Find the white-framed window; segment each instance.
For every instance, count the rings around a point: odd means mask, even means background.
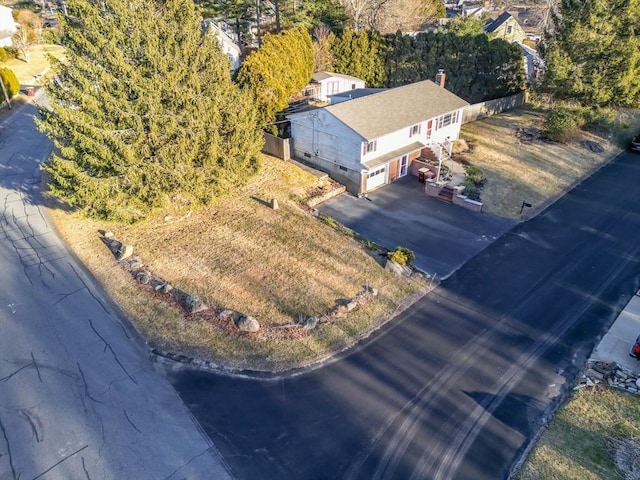
[[[438,119],[438,123],[437,127],[440,128],[450,125],[454,123],[457,123],[459,118],[459,111],[454,111],[454,112],[443,115]]]
[[[327,90],[329,95],[334,94],[339,92],[339,81],[329,81],[327,85]]]
[[[411,127],[410,128],[410,135],[408,136],[412,137],[419,134],[421,130],[421,126],[422,125],[418,124]]]
[[[375,152],[377,148],[377,141],[373,140],[375,141],[367,142],[363,143],[363,155],[365,155],[368,153]]]
[[[511,34],[512,32],[512,26],[510,25],[506,27],[506,32],[507,34]]]

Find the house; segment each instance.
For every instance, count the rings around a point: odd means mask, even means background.
[[[525,73],[528,81],[531,82],[539,78],[540,75],[544,69],[544,62],[543,60],[536,50],[524,44],[519,44],[523,57]]]
[[[18,24],[14,20],[11,8],[1,5],[0,6],[0,47],[10,47],[13,45],[12,38],[18,28]]]
[[[469,103],[443,88],[444,74],[440,85],[428,80],[386,90],[321,108],[287,115],[291,126],[292,156],[321,170],[345,185],[353,194],[363,194],[408,174],[412,162],[419,157],[424,149],[439,150],[442,143],[458,138],[462,119],[462,111]]]
[[[329,96],[357,89],[361,89],[365,87],[365,82],[358,78],[352,76],[324,71],[316,72],[312,75],[312,80],[309,85],[305,88],[304,96],[308,97],[312,97],[321,101],[329,101]]]
[[[495,19],[487,21],[483,27],[488,36],[493,39],[499,38],[511,43],[513,42],[522,43],[526,37],[526,33],[515,18],[509,12],[504,12]]]
[[[203,23],[203,29],[216,36],[223,52],[228,56],[231,64],[231,71],[234,72],[240,67],[242,53],[240,48],[231,36],[227,33],[228,29],[224,28],[224,25],[213,20],[205,20]]]

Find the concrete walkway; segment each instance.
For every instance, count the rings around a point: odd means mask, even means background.
[[[636,373],[640,374],[640,362],[629,355],[629,353],[633,344],[640,333],[640,290],[631,299],[625,308],[620,314],[593,352],[591,360],[613,362]]]

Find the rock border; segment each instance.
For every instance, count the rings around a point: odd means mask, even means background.
[[[623,390],[636,395],[640,395],[640,374],[621,366],[614,362],[598,361],[589,360],[587,362],[579,384],[572,389],[576,390],[587,387],[594,387],[598,385],[605,385]]]
[[[102,241],[107,246],[122,268],[129,272],[134,279],[140,286],[148,288],[166,302],[177,304],[186,316],[186,320],[201,320],[213,324],[218,323],[222,330],[232,333],[229,329],[228,325],[234,325],[237,332],[257,334],[256,338],[267,340],[276,336],[281,340],[298,338],[307,334],[321,324],[329,323],[346,318],[349,312],[370,302],[378,295],[378,290],[366,284],[353,298],[339,299],[332,308],[318,317],[314,316],[299,315],[296,321],[281,325],[267,325],[263,328],[257,319],[246,314],[222,307],[211,307],[201,300],[197,295],[183,291],[173,286],[166,280],[155,274],[150,268],[146,266],[141,258],[133,255],[134,247],[115,239],[113,232],[107,231],[100,231]],[[172,354],[163,354],[166,358],[172,358]],[[284,330],[296,330],[285,333]]]

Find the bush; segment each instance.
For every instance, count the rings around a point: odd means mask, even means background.
[[[4,84],[10,100],[20,89],[20,84],[15,74],[11,69],[7,68],[0,68],[0,79]],[[4,93],[2,89],[0,89],[0,100],[2,101],[6,100],[4,97]]]
[[[464,188],[462,192],[468,199],[478,201],[480,200],[480,191],[477,185],[471,181],[467,177],[463,184]]]
[[[579,124],[580,114],[564,107],[554,107],[549,110],[548,116],[545,122],[545,132],[551,140],[561,142],[568,142],[574,135]]]
[[[483,185],[486,181],[486,176],[483,171],[479,168],[473,165],[465,165],[464,167],[466,175],[466,179],[469,179],[474,185],[479,186]]]
[[[6,54],[7,59],[17,59],[19,54],[18,49],[14,47],[4,47],[3,49],[5,54]]]
[[[7,61],[8,57],[8,55],[5,49],[1,47],[0,48],[0,63],[3,62]]]
[[[415,255],[413,251],[405,247],[398,246],[396,249],[388,253],[388,259],[400,265],[405,266],[411,265],[415,259]]]

